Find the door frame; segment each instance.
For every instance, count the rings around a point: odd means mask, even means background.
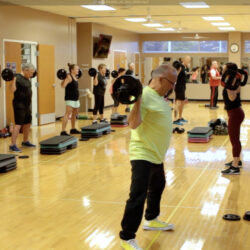
[[[23,43],[37,46],[38,44],[38,42],[32,41],[18,40],[12,39],[8,39],[4,38],[3,41],[2,52],[3,50],[3,62],[2,60],[3,70],[5,67],[5,42],[10,42]],[[2,85],[4,89],[3,98],[4,110],[3,114],[4,120],[4,126],[6,126],[6,93],[6,84],[4,80]],[[32,122],[33,125],[38,124],[38,121],[36,117],[32,117],[32,120],[35,119],[34,122],[34,123]],[[37,64],[37,59],[36,61],[36,66]],[[38,105],[39,104],[35,105],[38,106]]]

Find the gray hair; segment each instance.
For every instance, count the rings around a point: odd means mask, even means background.
[[[165,64],[163,64],[161,65],[154,70],[153,70],[152,74],[152,78],[158,78],[164,76],[170,72],[172,72],[176,71],[175,68],[172,67],[172,66]]]
[[[131,64],[135,64],[133,62],[129,62],[128,65],[129,68],[131,65]]]
[[[26,63],[22,64],[22,71],[27,70],[36,70],[35,66],[33,64],[29,63]]]

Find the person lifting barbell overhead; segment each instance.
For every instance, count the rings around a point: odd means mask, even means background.
[[[151,83],[143,89],[141,96],[139,86],[137,85],[138,79],[125,75],[118,78],[114,85],[114,91],[117,84],[123,79],[124,83],[118,88],[116,88],[118,93],[122,91],[126,92],[122,87],[127,88],[128,94],[132,94],[135,89],[128,90],[134,86],[137,86],[137,91],[138,95],[128,118],[129,126],[132,128],[129,148],[130,160],[132,167],[132,172],[130,192],[126,205],[123,217],[121,224],[122,230],[120,231],[121,245],[123,249],[141,249],[135,240],[136,233],[141,222],[145,201],[147,197],[147,208],[145,214],[145,222],[142,229],[149,230],[172,230],[174,226],[170,224],[157,220],[160,213],[160,204],[161,196],[165,186],[164,162],[166,153],[170,143],[170,139],[172,135],[172,127],[171,108],[168,103],[164,100],[164,96],[174,87],[177,79],[177,70],[168,65],[161,65],[153,71]],[[128,101],[124,100],[125,105]],[[130,81],[127,85],[126,81]]]
[[[240,94],[241,86],[245,86],[247,82],[248,78],[248,73],[245,71],[239,69],[235,63],[227,63],[224,67],[221,82],[222,86],[224,87],[223,92],[223,98],[225,106],[228,116],[228,132],[231,144],[232,144],[232,150],[233,160],[225,164],[228,168],[220,172],[225,175],[236,175],[241,173],[239,167],[243,165],[240,159],[240,156],[242,148],[240,138],[240,128],[245,116],[244,112],[242,108]]]
[[[118,100],[116,96],[113,91],[113,87],[114,83],[118,77],[119,77],[125,74],[126,70],[123,68],[119,68],[119,70],[117,71],[113,70],[111,74],[113,78],[111,84],[110,88],[109,90],[112,97],[114,101],[114,105],[112,109],[112,114],[114,114],[118,112],[119,101]]]
[[[107,121],[104,117],[104,97],[106,89],[107,83],[107,66],[104,64],[100,64],[98,67],[98,73],[95,69],[94,76],[93,74],[91,75],[90,72],[91,68],[89,71],[90,76],[92,76],[94,77],[94,81],[93,82],[94,86],[93,91],[95,97],[95,101],[93,113],[93,124],[97,124],[97,114],[99,110],[100,120],[100,122],[107,122]],[[94,71],[94,69],[91,70]]]
[[[78,80],[81,76],[82,75],[81,70],[80,70],[78,65],[68,63],[69,70],[69,74],[64,70],[63,69],[58,71],[57,74],[58,78],[62,80],[61,85],[62,88],[65,88],[65,95],[66,111],[62,121],[62,128],[61,135],[65,135],[69,136],[69,135],[66,131],[66,127],[69,119],[71,118],[71,127],[70,134],[80,134],[82,133],[78,130],[77,130],[75,125],[77,113],[80,106],[79,97]]]
[[[9,150],[15,152],[21,152],[21,149],[17,147],[16,143],[18,135],[22,126],[23,130],[23,138],[22,147],[37,147],[33,144],[29,142],[29,135],[32,118],[31,111],[32,89],[30,78],[33,78],[36,74],[36,70],[33,64],[27,63],[22,65],[22,73],[14,74],[11,70],[7,69],[3,73],[2,71],[2,76],[4,80],[9,80],[11,85],[10,86],[11,91],[14,93],[13,105],[14,113],[15,124],[13,130],[11,138],[11,145],[9,146]],[[6,74],[8,70],[9,74]]]

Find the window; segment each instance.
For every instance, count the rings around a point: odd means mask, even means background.
[[[227,41],[145,41],[143,45],[143,52],[146,53],[227,53]],[[249,42],[249,53],[250,51],[250,40]]]
[[[245,40],[245,53],[250,53],[250,40]]]
[[[143,49],[144,52],[149,52],[153,53],[162,52],[169,52],[169,50],[168,41],[146,41],[148,42],[144,42]]]

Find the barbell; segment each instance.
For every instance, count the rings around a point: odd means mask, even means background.
[[[231,90],[235,90],[240,86],[244,86],[247,84],[248,78],[248,74],[245,70],[239,69],[236,70],[228,69],[223,73],[221,81],[222,82],[222,86],[226,88],[227,89]],[[243,80],[242,78],[243,76]]]
[[[105,77],[109,78],[110,76],[110,74],[113,78],[117,78],[118,76],[118,71],[114,70],[110,73],[110,70],[108,69],[106,69],[106,72]],[[88,71],[89,76],[94,77],[97,75],[98,71],[94,68],[90,68]]]
[[[57,75],[58,79],[63,80],[65,80],[68,74],[66,70],[64,69],[60,69],[57,71]],[[76,74],[77,79],[81,78],[82,76],[82,71],[80,68],[79,71],[77,75]]]
[[[119,77],[115,80],[115,81],[113,85],[113,92],[119,102],[123,104],[131,104],[136,102],[141,95],[142,93],[142,85],[139,79],[136,78],[130,75],[124,75]]]
[[[1,76],[3,79],[4,80],[8,82],[8,81],[12,81],[14,78],[15,76],[16,78],[17,73],[14,73],[12,69],[6,68],[1,72]],[[32,77],[30,78],[33,78],[37,76],[37,71],[34,71],[34,73]]]

